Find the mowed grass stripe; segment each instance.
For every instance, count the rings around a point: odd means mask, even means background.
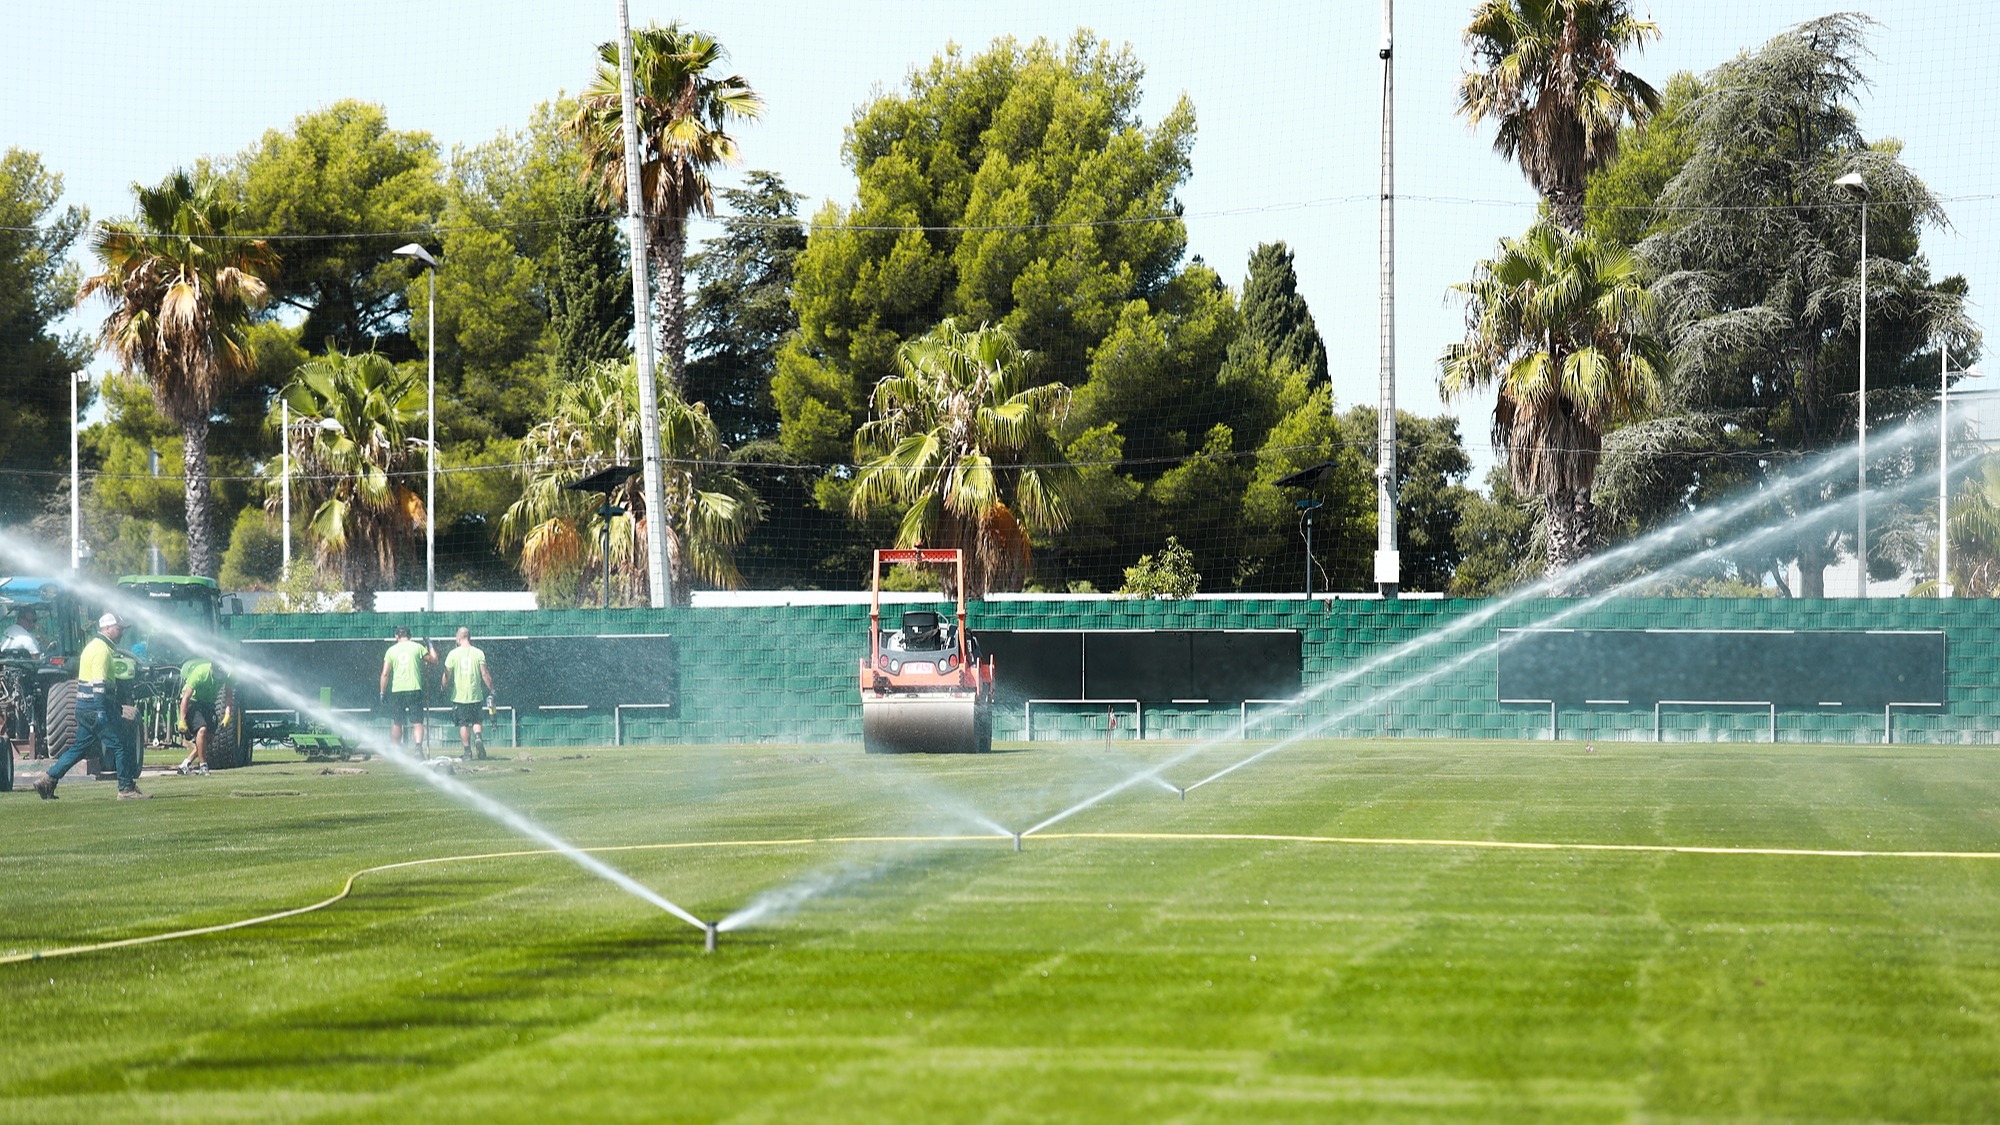
[[[229,784],[298,793],[246,801],[167,780],[162,802],[6,802],[17,836],[0,943],[35,942],[319,898],[363,866],[431,860],[372,878],[341,906],[232,932],[0,971],[0,1024],[12,1063],[0,1080],[0,1120],[314,1119],[333,1120],[1044,1121],[1985,1121],[2000,1101],[2000,868],[1991,863],[1997,763],[1981,748],[1914,751],[1906,762],[1857,747],[1564,747],[1337,742],[1276,754],[1189,799],[1136,788],[1025,844],[970,830],[970,815],[1019,826],[1174,748],[1053,746],[977,759],[876,762],[837,748],[566,751],[471,779],[710,918],[830,874],[857,874],[701,955],[699,933],[546,856],[454,859],[522,848],[402,776],[319,777],[303,766],[259,766]]]

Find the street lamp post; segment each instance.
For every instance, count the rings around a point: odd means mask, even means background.
[[[71,486],[70,517],[71,572],[73,577],[79,574],[82,558],[82,542],[80,534],[80,482],[79,437],[80,424],[79,387],[90,378],[86,372],[75,372],[70,381],[70,482]]]
[[[1859,574],[1858,595],[1866,598],[1868,585],[1867,520],[1867,412],[1866,407],[1868,339],[1868,266],[1867,239],[1869,190],[1863,177],[1857,172],[1842,176],[1834,182],[1857,199],[1860,206],[1860,258],[1859,262],[1860,302],[1858,401],[1858,512],[1857,557]]]
[[[419,244],[411,243],[396,249],[393,254],[418,260],[428,266],[429,296],[427,327],[427,479],[425,531],[426,541],[426,612],[435,612],[435,490],[436,468],[435,359],[435,286],[438,261]]]
[[[148,558],[148,575],[159,575],[164,573],[161,553],[158,541],[159,535],[158,525],[154,524],[150,532]],[[161,453],[155,448],[148,448],[148,464],[150,476],[156,480],[160,477]]]

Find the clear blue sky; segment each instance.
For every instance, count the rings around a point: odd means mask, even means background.
[[[630,0],[634,25],[676,19],[714,33],[768,104],[765,119],[740,131],[746,168],[774,169],[811,201],[851,201],[854,181],[839,156],[843,128],[875,89],[893,89],[950,41],[976,51],[998,36],[1067,38],[1079,26],[1132,46],[1147,67],[1148,121],[1185,91],[1200,121],[1192,179],[1183,192],[1193,250],[1235,282],[1260,241],[1288,241],[1333,361],[1336,395],[1343,405],[1374,400],[1379,3],[1374,0],[1233,0],[1222,2],[875,0],[685,6]],[[533,106],[587,80],[596,43],[615,34],[616,0],[361,0],[313,5],[225,0],[11,4],[0,46],[0,143],[35,151],[66,180],[69,199],[102,218],[130,211],[130,188],[202,156],[228,156],[303,113],[348,96],[383,103],[395,128],[429,131],[447,150],[523,126]],[[1458,34],[1472,2],[1402,2],[1397,13],[1399,404],[1409,410],[1439,412],[1433,360],[1462,324],[1446,293],[1494,243],[1532,220],[1533,197],[1516,170],[1452,115],[1454,83],[1466,59]],[[1867,135],[1902,137],[1907,161],[1945,198],[1955,229],[1925,237],[1936,272],[1969,274],[1978,316],[2000,282],[2000,217],[1994,201],[2000,95],[1990,77],[2000,32],[1985,2],[1914,0],[1883,8],[1872,42],[1871,91],[1858,108]],[[1794,23],[1838,8],[1789,0],[1662,0],[1649,9],[1665,36],[1630,65],[1658,86],[1677,69],[1704,70]],[[1490,401],[1459,404],[1468,446],[1484,447]]]

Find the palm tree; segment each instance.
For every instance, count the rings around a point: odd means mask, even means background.
[[[193,574],[214,578],[218,572],[208,460],[208,435],[223,390],[255,366],[245,335],[253,313],[267,301],[278,260],[265,241],[228,235],[237,212],[224,187],[212,177],[176,171],[156,187],[133,186],[139,209],[135,219],[101,224],[91,243],[102,269],[81,284],[77,300],[103,295],[113,307],[102,328],[102,340],[128,372],[138,372],[148,381],[161,411],[182,430],[188,565]]]
[[[2000,457],[1981,457],[1977,473],[1962,482],[1949,501],[1947,527],[1952,575],[1948,575],[1957,597],[2000,597]],[[1937,580],[1919,584],[1911,593],[1934,596],[1939,592]]]
[[[1574,234],[1582,230],[1586,176],[1615,156],[1619,128],[1626,119],[1641,125],[1660,104],[1658,91],[1620,66],[1619,55],[1659,36],[1657,24],[1634,18],[1627,0],[1481,0],[1463,36],[1480,68],[1463,76],[1459,88],[1459,112],[1474,125],[1489,117],[1498,122],[1494,148],[1509,160],[1517,161],[1532,185],[1545,198],[1561,227]]]
[[[1028,385],[1033,358],[1003,326],[985,326],[968,333],[948,319],[919,339],[903,342],[896,354],[897,373],[878,382],[871,396],[871,417],[855,438],[857,460],[863,461],[849,507],[859,517],[886,506],[902,509],[896,545],[958,548],[966,552],[967,597],[977,598],[996,588],[1018,589],[1027,573],[1030,545],[1023,529],[1051,533],[1067,526],[1078,474],[1065,458],[1053,432],[1069,402],[1069,389],[1058,383]]]
[[[521,440],[524,492],[501,518],[502,541],[520,546],[522,573],[538,587],[575,574],[579,594],[604,566],[604,517],[598,514],[599,496],[567,490],[565,486],[624,461],[640,449],[640,409],[635,366],[628,361],[596,363],[584,376],[557,389],[545,420]],[[705,408],[663,392],[658,403],[669,570],[677,600],[685,602],[695,581],[725,589],[742,585],[732,556],[761,518],[761,504],[748,486],[725,468],[726,447]],[[613,583],[620,600],[634,601],[645,593],[647,509],[636,475],[611,496],[632,518],[611,521],[609,544]]]
[[[1495,443],[1505,450],[1512,484],[1517,491],[1546,498],[1549,575],[1555,576],[1594,549],[1594,513],[1591,491],[1606,429],[1633,417],[1653,400],[1666,360],[1664,346],[1642,329],[1652,315],[1652,299],[1631,251],[1588,235],[1573,235],[1544,219],[1517,240],[1502,240],[1497,257],[1479,264],[1473,281],[1454,288],[1467,296],[1467,339],[1446,349],[1440,360],[1442,391],[1451,399],[1491,385],[1498,391],[1493,430]]]
[[[737,143],[724,129],[732,121],[760,117],[764,103],[741,76],[718,77],[710,73],[727,59],[727,52],[711,36],[673,24],[654,26],[632,33],[634,93],[648,253],[654,264],[653,296],[660,355],[665,364],[666,382],[676,397],[682,395],[686,342],[683,289],[688,216],[715,213],[708,169],[738,159]],[[626,177],[619,48],[616,42],[600,45],[600,64],[569,126],[583,149],[586,177],[606,207],[625,207]]]
[[[425,411],[425,383],[421,372],[400,370],[386,358],[373,353],[349,356],[333,353],[304,365],[281,393],[292,410],[292,427],[286,438],[294,459],[294,480],[311,514],[307,530],[315,543],[315,561],[322,574],[346,584],[362,611],[374,611],[376,593],[393,582],[398,552],[413,545],[425,519],[424,500],[410,482],[420,479],[424,469],[424,440],[416,431]]]

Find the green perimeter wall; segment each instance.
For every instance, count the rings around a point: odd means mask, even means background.
[[[1896,742],[1986,742],[2000,717],[2000,601],[1911,599],[1833,600],[1740,599],[1522,600],[1313,600],[1292,598],[1167,601],[1057,598],[990,601],[970,608],[972,629],[1297,629],[1303,633],[1305,702],[1291,707],[1252,705],[1251,737],[1547,738],[1551,720],[1547,706],[1503,705],[1496,698],[1495,630],[1536,624],[1609,629],[1946,630],[1948,637],[1949,706],[1896,712]],[[626,711],[619,723],[624,743],[859,743],[858,667],[869,608],[864,604],[756,606],[439,614],[438,635],[465,624],[475,635],[672,633],[678,640],[678,706],[672,711]],[[411,614],[241,615],[227,625],[240,638],[388,638],[396,622],[416,624]],[[1762,708],[1673,708],[1661,716],[1666,740],[1761,741],[1769,738],[1770,715]],[[1885,716],[1878,710],[1780,711],[1778,737],[1784,741],[1881,742]],[[533,746],[604,745],[614,741],[611,713],[568,711],[518,716],[520,743]],[[1129,706],[1110,725],[1104,706],[1035,706],[1036,740],[1128,739],[1135,735]],[[1241,719],[1236,706],[1158,706],[1145,709],[1146,738],[1183,739],[1236,735]],[[1562,739],[1652,739],[1654,712],[1620,707],[1565,708],[1558,717]],[[996,715],[996,739],[1022,738],[1022,709],[1009,706]],[[496,668],[504,707],[506,677],[532,675],[532,670]],[[508,723],[503,715],[489,743],[506,745]]]

